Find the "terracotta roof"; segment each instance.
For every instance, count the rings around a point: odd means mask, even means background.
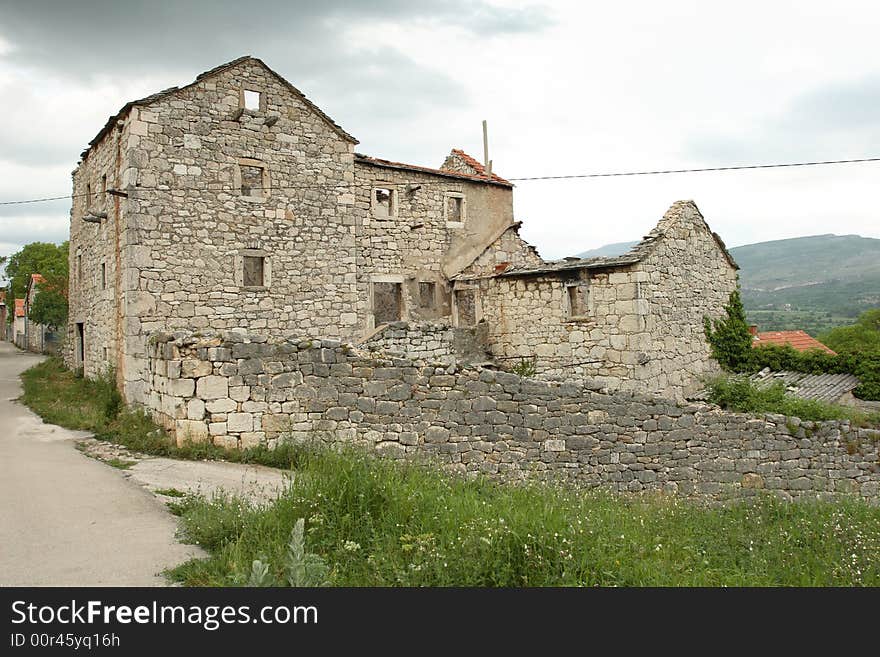
[[[45,278],[40,274],[39,273],[35,273],[31,275],[31,279],[34,284],[37,284],[45,282]]]
[[[484,172],[482,175],[470,174],[456,171],[432,168],[391,161],[379,158],[372,157],[359,153],[355,153],[355,162],[372,166],[425,173],[456,179],[513,187],[513,184],[493,174],[491,178],[486,177]]]
[[[807,351],[813,349],[819,349],[831,354],[837,354],[835,352],[802,330],[794,330],[790,331],[781,331],[759,332],[753,341],[752,346],[756,348],[769,345],[776,345],[783,346],[787,344],[799,351]]]
[[[125,116],[133,106],[147,106],[163,98],[192,87],[207,78],[225,71],[246,61],[251,60],[262,65],[318,115],[335,131],[346,140],[356,144],[360,142],[344,130],[289,82],[259,59],[249,56],[243,56],[199,74],[193,82],[182,87],[174,86],[140,99],[129,101],[114,115],[110,117],[105,125],[89,143],[89,147],[81,153],[81,157],[85,158],[93,146],[100,142],[119,120]]]
[[[25,317],[25,299],[21,298],[16,298],[15,302],[14,317]]]
[[[475,170],[477,175],[484,177],[486,177],[486,171],[484,165],[474,158],[460,149],[452,149],[452,153],[459,157],[469,166]],[[493,173],[491,175],[491,179],[497,182],[510,184],[508,181]],[[447,169],[440,169],[446,171],[446,170]]]

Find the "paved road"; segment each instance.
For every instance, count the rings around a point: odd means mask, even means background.
[[[87,435],[46,424],[23,406],[10,401],[21,394],[18,374],[37,362],[39,357],[21,352],[7,342],[0,342],[0,586],[162,586],[168,582],[158,573],[200,553],[198,549],[175,541],[176,520],[155,496],[114,469],[75,450],[74,441]]]

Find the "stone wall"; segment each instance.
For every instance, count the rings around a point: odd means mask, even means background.
[[[357,230],[358,254],[357,267],[359,324],[366,332],[379,325],[374,315],[373,284],[378,282],[399,284],[401,293],[400,320],[448,320],[451,313],[450,286],[445,274],[445,265],[467,255],[475,246],[484,245],[493,232],[512,223],[512,191],[509,186],[491,184],[462,177],[449,176],[361,156],[355,159],[355,205],[359,220]],[[461,221],[450,221],[447,204],[451,198],[461,199],[463,210]],[[374,195],[379,189],[391,192],[390,209],[378,204]],[[433,303],[428,303],[421,289],[422,284],[433,284]]]
[[[452,365],[457,362],[470,363],[484,363],[491,358],[487,350],[485,326],[475,327],[453,327],[448,324],[432,322],[411,323],[405,322],[396,322],[384,326],[358,344],[361,349],[382,355],[415,359],[439,364]]]
[[[500,359],[534,358],[541,373],[563,377],[588,379],[594,388],[633,390],[682,398],[700,385],[701,376],[716,371],[702,329],[702,316],[719,317],[736,281],[736,271],[692,202],[681,202],[673,205],[653,232],[641,260],[627,266],[576,269],[528,275],[501,275],[456,283],[456,290],[463,284],[477,287],[478,315],[488,320],[492,353]],[[582,288],[586,298],[584,311],[576,312],[571,305],[569,287]]]
[[[128,165],[124,151],[132,136],[128,124],[122,123],[108,132],[87,152],[71,176],[73,197],[70,213],[69,283],[69,314],[63,354],[66,364],[73,369],[82,367],[87,378],[104,373],[108,367],[114,367],[122,380],[125,365],[121,345],[123,326],[120,303],[126,296],[121,258],[126,231],[125,213],[127,204],[122,198],[108,194],[106,189],[120,189],[126,185],[125,172]],[[106,215],[96,223],[83,221],[84,215]],[[80,348],[77,324],[82,324],[83,343]]]
[[[457,369],[404,359],[377,359],[333,340],[292,339],[269,342],[263,337],[232,332],[220,337],[157,334],[151,339],[149,408],[179,439],[210,440],[225,446],[275,445],[279,439],[301,440],[318,438],[366,446],[392,458],[435,457],[454,472],[487,474],[515,480],[530,477],[558,478],[621,491],[659,490],[707,497],[746,496],[764,488],[786,497],[828,497],[840,493],[854,493],[875,502],[880,498],[879,431],[855,428],[844,422],[813,423],[771,414],[761,418],[725,413],[709,406],[681,404],[637,393],[599,394],[573,384],[556,384],[520,378],[514,374],[471,368]]]

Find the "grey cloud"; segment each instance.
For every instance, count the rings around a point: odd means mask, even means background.
[[[690,139],[685,146],[686,153],[704,162],[742,163],[820,158],[843,159],[853,157],[877,155],[880,151],[880,118],[875,109],[880,103],[880,75],[856,81],[840,82],[815,89],[798,97],[785,111],[756,125],[748,126],[722,134],[706,134]]]
[[[6,59],[76,76],[109,71],[132,73],[187,68],[190,62],[207,68],[219,62],[258,50],[277,56],[287,54],[286,63],[292,64],[302,57],[317,54],[331,62],[339,56],[345,28],[356,24],[371,25],[389,19],[402,24],[426,22],[454,26],[485,36],[538,31],[550,24],[538,8],[506,9],[467,0],[453,0],[439,3],[421,0],[382,0],[374,3],[355,0],[331,0],[327,2],[268,0],[261,2],[243,2],[239,0],[204,0],[140,2],[132,3],[115,0],[95,0],[74,3],[49,0],[30,0],[26,3],[2,0],[3,22],[0,33],[17,48]],[[348,60],[351,65],[362,66],[370,64],[357,58]]]
[[[257,2],[193,0],[178,2],[125,3],[112,0],[61,3],[48,0],[30,0],[26,3],[0,0],[3,16],[0,35],[14,46],[3,59],[14,65],[39,69],[74,81],[84,81],[93,75],[164,76],[173,84],[186,84],[199,72],[248,53],[259,57],[298,87],[356,137],[388,133],[406,119],[434,106],[466,106],[469,102],[464,87],[455,80],[455,72],[424,67],[382,38],[382,21],[405,24],[434,24],[458,27],[470,38],[539,31],[550,24],[545,12],[535,7],[509,9],[463,0],[439,3],[415,0],[300,2],[276,0]],[[84,143],[72,144],[4,129],[0,137],[7,146],[1,156],[10,161],[29,164],[73,161]],[[347,27],[376,25],[376,47],[355,49],[345,38]],[[86,140],[101,127],[96,123]]]
[[[35,241],[60,242],[68,239],[69,218],[65,215],[60,213],[56,215],[44,214],[40,216],[26,215],[4,216],[0,217],[0,242],[23,244]]]

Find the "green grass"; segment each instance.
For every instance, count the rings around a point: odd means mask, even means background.
[[[880,425],[880,413],[867,413],[848,407],[816,400],[803,399],[787,394],[784,385],[779,383],[765,387],[759,387],[744,377],[730,376],[722,376],[714,379],[709,383],[709,401],[727,410],[748,413],[775,413],[813,421],[838,420],[848,420],[859,426],[871,426]]]
[[[119,459],[114,457],[115,458],[103,459],[99,459],[103,462],[115,468],[124,470],[128,469],[137,463],[136,461]]]
[[[272,580],[283,581],[283,566],[291,530],[298,518],[306,518],[306,549],[329,564],[331,586],[641,586],[880,585],[880,510],[858,501],[789,503],[766,497],[716,508],[661,495],[626,496],[540,484],[518,486],[452,477],[430,468],[378,460],[353,451],[315,451],[306,459],[286,495],[263,507],[225,494],[208,499],[190,495],[178,503],[183,538],[208,550],[211,557],[188,562],[168,572],[172,579],[190,586],[223,586],[245,582],[255,558],[269,564]]]
[[[301,449],[293,444],[284,444],[274,449],[260,446],[240,450],[223,448],[208,442],[185,442],[179,445],[141,409],[131,409],[124,405],[114,385],[112,372],[97,380],[86,379],[65,368],[59,358],[49,358],[21,374],[24,392],[20,400],[47,422],[73,429],[92,431],[98,439],[109,441],[140,453],[189,460],[223,460],[233,462],[250,463],[291,470],[296,465]]]
[[[169,488],[165,489],[158,489],[154,490],[154,494],[175,498],[181,498],[186,497],[187,493],[178,489],[174,488]]]

